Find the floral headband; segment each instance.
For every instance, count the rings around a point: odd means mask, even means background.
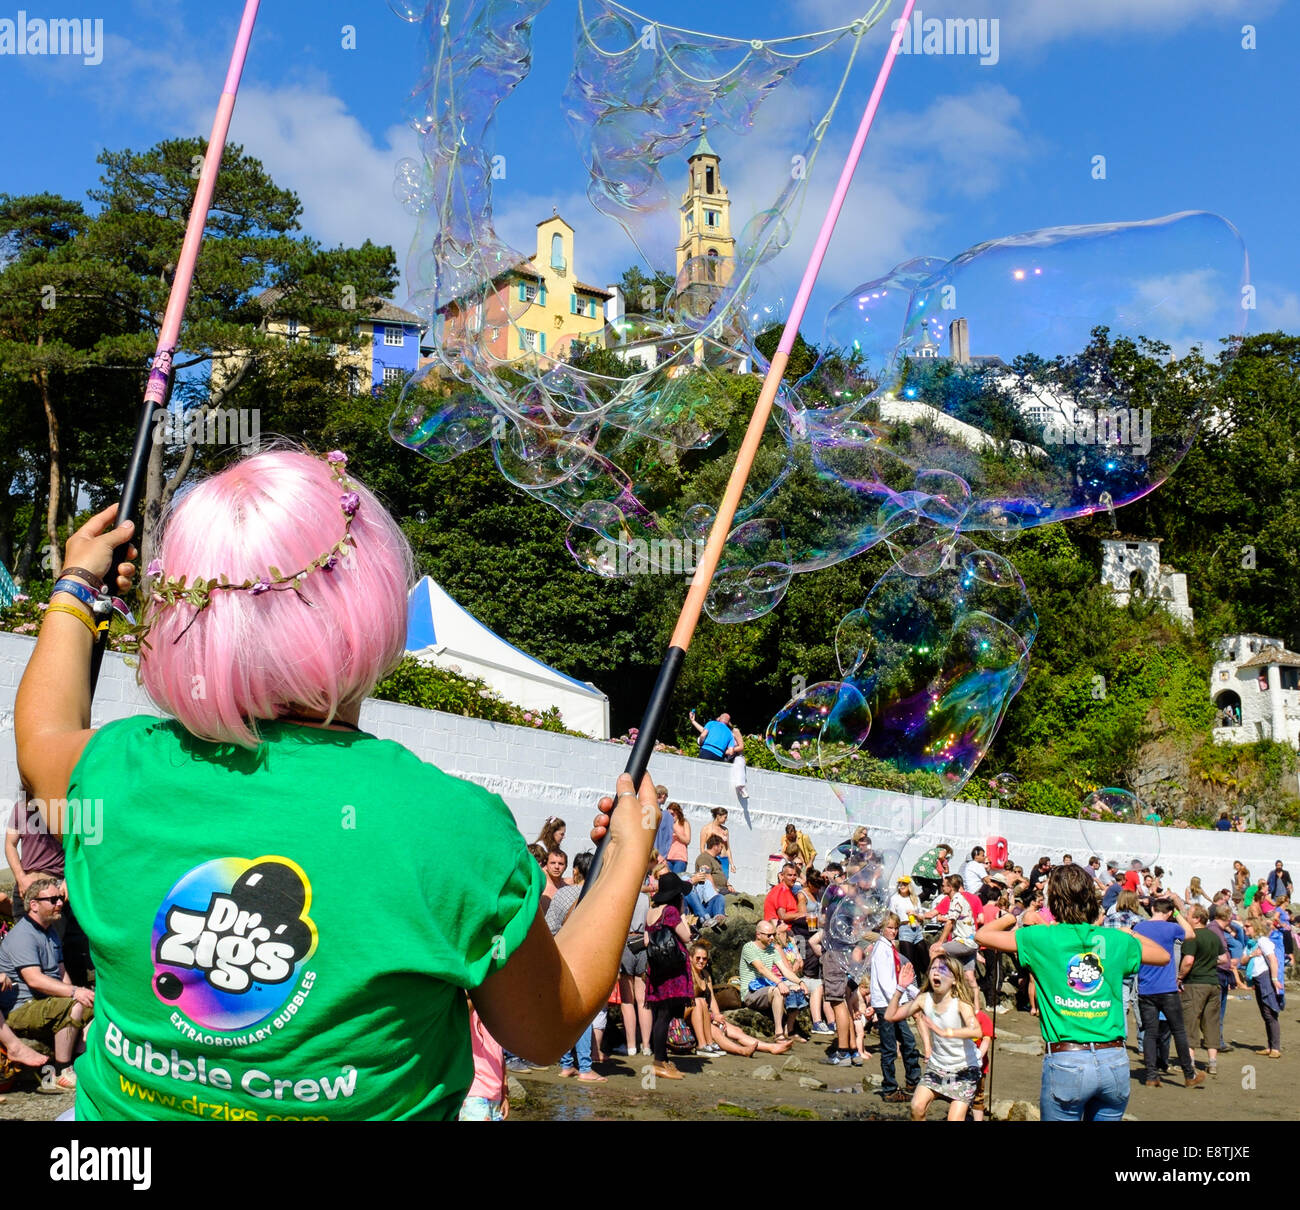
[[[357,545],[351,533],[352,522],[361,502],[355,484],[346,474],[347,455],[337,449],[324,455],[333,475],[344,490],[339,497],[339,506],[344,517],[344,533],[338,542],[303,568],[286,574],[274,566],[268,567],[266,574],[233,584],[224,574],[212,579],[196,578],[190,582],[185,575],[175,578],[166,575],[160,559],[154,559],[146,569],[149,597],[161,609],[183,603],[191,605],[195,611],[189,622],[173,642],[178,643],[219,591],[246,592],[254,596],[270,591],[294,591],[307,606],[312,604],[301,592],[300,583],[316,570],[331,571],[348,556],[348,547]],[[142,646],[149,647],[148,641],[142,638]]]

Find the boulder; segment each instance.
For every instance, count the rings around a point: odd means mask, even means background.
[[[811,1076],[801,1076],[798,1081],[799,1087],[811,1090],[822,1089],[827,1086],[823,1082]]]
[[[781,1078],[779,1074],[773,1066],[769,1064],[764,1064],[755,1068],[750,1074],[752,1079],[767,1081],[775,1081]]]
[[[507,1094],[512,1106],[520,1106],[526,1103],[528,1096],[524,1084],[512,1075],[507,1078]]]
[[[796,1057],[791,1057],[786,1059],[782,1066],[782,1071],[799,1072],[805,1072],[809,1071],[809,1067]]]
[[[1038,1056],[1042,1054],[1042,1045],[1040,1040],[1013,1042],[1004,1042],[999,1037],[998,1042],[999,1050],[1008,1053]]]
[[[748,1008],[743,1008],[723,1013],[727,1019],[752,1036],[761,1039],[771,1039],[775,1032],[773,1020],[770,1016]]]
[[[1008,1099],[995,1101],[991,1107],[989,1116],[994,1120],[1009,1121],[1041,1121],[1039,1107],[1032,1102]]]

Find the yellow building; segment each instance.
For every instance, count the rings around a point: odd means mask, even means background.
[[[720,180],[720,158],[708,142],[703,130],[701,136],[688,157],[688,187],[682,198],[680,209],[680,240],[677,250],[676,268],[680,289],[683,269],[690,265],[689,281],[724,286],[729,282],[734,264],[735,240],[731,231],[730,201],[727,190]]]
[[[441,310],[445,344],[452,349],[467,339],[483,340],[479,333],[486,331],[486,349],[499,362],[513,362],[532,355],[545,364],[570,358],[579,345],[594,344],[604,347],[605,303],[612,293],[579,280],[574,265],[574,229],[557,213],[537,224],[536,255],[505,270],[494,282],[495,290],[483,304],[465,305],[464,300],[455,300]]]

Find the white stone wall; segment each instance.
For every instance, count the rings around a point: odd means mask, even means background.
[[[789,821],[808,833],[819,851],[818,863],[860,823],[868,825],[877,848],[899,850],[906,870],[925,849],[942,840],[952,844],[962,862],[973,846],[999,835],[1009,840],[1011,860],[1027,867],[1044,853],[1056,860],[1066,851],[1082,862],[1092,853],[1077,820],[1014,812],[965,802],[947,803],[845,786],[843,803],[822,780],[757,770],[748,771],[749,798],[742,802],[730,785],[730,765],[657,753],[650,772],[684,808],[696,836],[716,805],[729,807],[734,859],[733,882],[741,891],[764,891],[767,860]],[[386,702],[368,701],[360,722],[370,732],[402,743],[428,761],[502,794],[527,838],[534,839],[547,815],[561,815],[569,825],[565,848],[571,857],[583,848],[597,799],[611,788],[630,751],[624,746],[464,718]],[[1199,874],[1205,887],[1229,885],[1233,859],[1241,859],[1257,875],[1266,873],[1278,857],[1300,876],[1300,839],[1162,828],[1155,853],[1149,828],[1133,828],[1132,854],[1159,860],[1180,894],[1191,874]],[[35,639],[0,631],[0,799],[10,802],[17,784],[12,715],[14,694]],[[156,713],[121,656],[109,652],[105,658],[91,719],[94,726],[133,713]],[[1128,853],[1100,854],[1124,859]]]

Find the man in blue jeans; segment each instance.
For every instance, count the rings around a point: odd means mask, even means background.
[[[1144,962],[1139,972],[1139,1007],[1144,1033],[1143,1053],[1145,1068],[1144,1084],[1149,1087],[1161,1087],[1157,1069],[1159,1042],[1158,1016],[1163,1012],[1171,1030],[1179,1061],[1185,1076],[1185,1087],[1196,1087],[1205,1083],[1206,1075],[1196,1071],[1188,1042],[1179,992],[1178,970],[1172,963],[1175,943],[1194,940],[1195,934],[1192,922],[1180,912],[1182,901],[1175,895],[1154,899],[1151,906],[1152,918],[1138,922],[1134,930],[1137,935],[1158,944],[1169,955],[1169,962],[1157,965]]]
[[[716,833],[711,835],[705,847],[705,852],[697,858],[695,873],[689,881],[695,888],[685,896],[684,902],[688,910],[699,918],[704,926],[721,922],[725,918],[726,904],[724,895],[729,886],[722,868],[720,856],[724,843],[723,837]]]
[[[1079,866],[1054,867],[1047,882],[1047,905],[1056,923],[1043,923],[1032,909],[1017,920],[1009,915],[978,929],[975,942],[986,949],[1016,954],[1020,965],[1031,970],[1037,983],[1040,1024],[1046,1048],[1041,1077],[1040,1112],[1043,1121],[1121,1121],[1129,1101],[1130,1077],[1125,1042],[1122,981],[1147,962],[1157,965],[1169,963],[1169,952],[1129,931],[1095,926],[1100,899],[1096,882]]]
[[[1232,918],[1231,901],[1226,892],[1221,892],[1222,898],[1217,894],[1210,912],[1210,928],[1223,940],[1227,950],[1227,963],[1221,962],[1219,970],[1220,996],[1220,1014],[1219,1051],[1224,1052],[1227,1048],[1223,1031],[1229,994],[1234,990],[1244,990],[1246,986],[1240,970],[1246,946],[1245,932],[1241,924]]]

